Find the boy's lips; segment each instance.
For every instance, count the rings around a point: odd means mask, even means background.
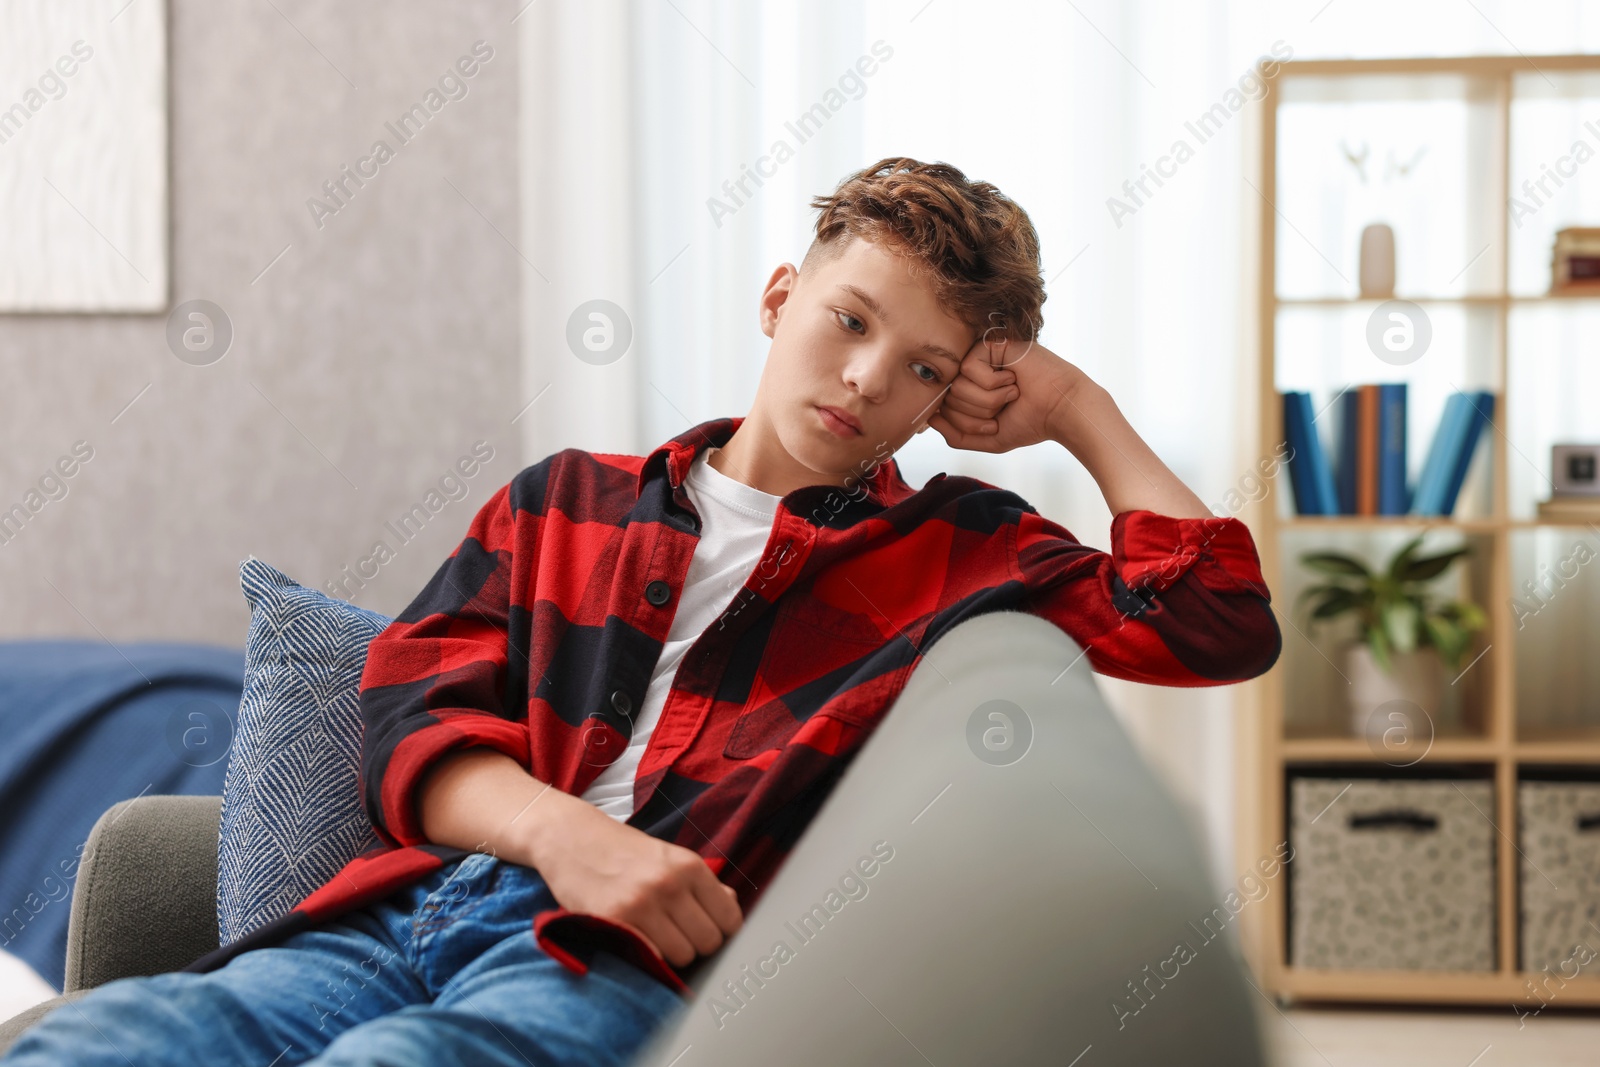
[[[852,430],[858,435],[863,432],[860,420],[846,410],[830,405],[817,405],[818,409]]]

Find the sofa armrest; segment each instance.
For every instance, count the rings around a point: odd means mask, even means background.
[[[101,816],[89,834],[74,888],[68,930],[64,985],[65,992],[91,988],[119,978],[178,970],[218,946],[217,892],[217,849],[222,797],[155,795],[118,802]]]

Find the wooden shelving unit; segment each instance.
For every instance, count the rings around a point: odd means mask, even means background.
[[[1547,467],[1549,426],[1527,420],[1525,405],[1546,389],[1552,411],[1561,407],[1561,382],[1540,381],[1524,360],[1518,316],[1533,316],[1557,334],[1600,314],[1600,298],[1542,293],[1532,280],[1530,241],[1544,242],[1544,287],[1549,278],[1547,229],[1586,223],[1551,201],[1528,227],[1514,224],[1509,197],[1572,141],[1550,142],[1548,156],[1513,168],[1520,115],[1549,119],[1539,107],[1577,107],[1600,128],[1600,56],[1515,56],[1285,63],[1260,104],[1259,225],[1260,456],[1270,456],[1284,439],[1280,389],[1307,388],[1315,360],[1283,336],[1332,337],[1382,301],[1355,297],[1359,222],[1331,248],[1318,247],[1312,207],[1328,207],[1332,175],[1284,174],[1302,163],[1280,151],[1287,139],[1304,150],[1307,129],[1353,104],[1415,106],[1417,101],[1459,101],[1468,167],[1434,171],[1451,182],[1470,217],[1456,219],[1477,255],[1453,279],[1443,270],[1409,294],[1403,268],[1396,293],[1452,329],[1436,329],[1437,366],[1406,371],[1430,387],[1495,390],[1496,411],[1454,517],[1386,516],[1294,516],[1288,470],[1282,468],[1252,523],[1286,644],[1278,665],[1253,685],[1244,747],[1259,772],[1241,801],[1240,868],[1272,853],[1288,836],[1286,776],[1301,767],[1393,768],[1456,766],[1491,772],[1495,783],[1496,969],[1492,972],[1328,970],[1291,966],[1287,954],[1287,879],[1241,916],[1242,940],[1263,991],[1280,999],[1494,1005],[1540,1003],[1519,965],[1518,772],[1534,765],[1600,774],[1600,686],[1582,678],[1563,715],[1550,716],[1562,683],[1538,681],[1539,642],[1570,639],[1551,626],[1520,627],[1516,602],[1534,559],[1554,542],[1600,542],[1593,528],[1537,520],[1528,466]],[[1309,579],[1298,565],[1298,554],[1319,547],[1355,551],[1378,563],[1407,536],[1431,530],[1426,552],[1463,539],[1481,549],[1460,579],[1491,620],[1466,658],[1483,655],[1460,676],[1459,719],[1442,724],[1418,763],[1396,760],[1335,720],[1341,693],[1328,635],[1303,632],[1303,616],[1290,616],[1294,595]],[[1407,381],[1397,368],[1363,352],[1367,362],[1341,380],[1312,382],[1314,410],[1350,381]],[[1562,612],[1600,610],[1599,563],[1560,593]],[[1600,1006],[1600,966],[1592,965],[1563,987],[1555,1004]],[[1448,217],[1408,234],[1405,217],[1393,217],[1400,266],[1424,244],[1419,232],[1454,238]],[[1413,385],[1410,441],[1412,477],[1438,418],[1415,408],[1421,388]],[[1526,346],[1566,363],[1600,362],[1600,352],[1572,350],[1552,357],[1547,346]],[[1600,194],[1599,158],[1571,180]],[[1314,255],[1343,278],[1317,288]],[[1449,121],[1418,131],[1418,138],[1449,137]],[[1582,439],[1600,440],[1593,428],[1562,426]],[[1600,222],[1599,199],[1586,201],[1591,223]],[[1293,191],[1291,179],[1318,187]]]

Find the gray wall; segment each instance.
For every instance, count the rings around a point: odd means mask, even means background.
[[[394,554],[361,588],[352,580],[340,595],[392,616],[407,604],[460,539],[476,508],[520,469],[519,293],[516,5],[474,0],[456,3],[264,4],[169,0],[172,305],[200,297],[221,305],[234,326],[233,346],[219,362],[197,367],[176,359],[166,344],[166,316],[0,315],[0,511],[21,503],[78,440],[94,453],[0,550],[1,636],[195,640],[241,646],[249,618],[236,576],[239,561],[253,554],[307,585],[326,589],[385,540]],[[494,51],[409,141],[405,146],[387,128],[481,39]],[[395,154],[319,228],[305,203],[381,139]],[[481,439],[494,453],[472,476],[438,487]],[[387,527],[419,503],[429,521],[407,542]]]

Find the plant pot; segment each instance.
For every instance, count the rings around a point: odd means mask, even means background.
[[[1392,672],[1383,671],[1366,643],[1352,643],[1347,648],[1345,658],[1349,689],[1349,706],[1353,733],[1371,739],[1383,739],[1386,731],[1401,727],[1408,734],[1424,734],[1431,737],[1438,722],[1444,693],[1444,668],[1439,652],[1431,647],[1419,648],[1407,653],[1391,653]]]

